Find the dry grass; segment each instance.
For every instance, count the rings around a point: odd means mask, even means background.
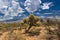
[[[32,13],[32,15],[30,15],[28,19],[24,21],[24,19],[22,22],[14,23],[0,23],[0,40],[59,40],[60,36],[60,22],[49,20],[51,19],[47,20],[49,19],[44,20],[46,19],[42,19],[40,22],[39,18],[35,17]],[[31,27],[30,31],[29,29],[27,33],[26,31],[30,25]],[[57,25],[56,26],[56,24],[57,24]]]
[[[1,35],[0,35],[0,40],[58,40],[59,39],[57,34],[57,31],[56,30],[58,29],[56,27],[50,27],[50,30],[53,31],[53,32],[49,32],[49,30],[48,31],[46,27],[33,27],[33,28],[31,28],[30,33],[26,33],[24,34],[25,31],[24,31],[24,29],[20,30],[19,29],[16,29],[11,31],[2,32],[0,33]],[[32,34],[34,34],[33,37]],[[38,32],[39,34],[37,35]],[[53,33],[54,31],[55,33]],[[52,34],[51,33],[52,33]]]

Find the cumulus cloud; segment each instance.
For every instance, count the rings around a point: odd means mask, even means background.
[[[53,3],[52,2],[46,3],[42,3],[42,0],[26,0],[24,4],[25,8],[28,12],[32,12],[37,11],[38,8],[41,8],[42,10],[49,9],[52,5]],[[44,5],[41,5],[42,4]]]
[[[52,2],[48,3],[43,3],[43,7],[42,5],[41,7],[43,10],[48,9],[52,6]]]
[[[18,16],[19,13],[23,13],[24,11],[24,9],[19,6],[21,5],[17,2],[16,1],[18,0],[0,0],[0,12],[4,14],[4,16],[2,17],[0,17],[1,20],[6,20],[13,19],[14,16]]]
[[[24,11],[24,10],[20,5],[18,1],[19,0],[0,0],[0,13],[4,14],[4,16],[0,16],[0,21],[3,20],[8,20],[13,19],[14,16],[19,16],[17,15],[21,16],[23,16],[18,14],[25,12]],[[33,12],[38,11],[36,10],[40,8],[44,10],[46,9],[49,9],[51,7],[52,3],[53,2],[47,3],[42,3],[42,0],[26,0],[24,3],[25,9],[29,12]],[[23,4],[22,2],[21,4]],[[39,11],[41,11],[40,9]],[[38,12],[37,14],[39,14]],[[42,4],[44,5],[41,5]]]
[[[39,7],[41,3],[41,0],[26,0],[24,4],[25,8],[28,12],[32,12],[36,11]]]

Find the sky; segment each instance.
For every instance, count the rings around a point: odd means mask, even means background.
[[[0,21],[11,20],[17,20],[22,19],[27,17],[32,13],[36,16],[38,16],[42,18],[55,18],[53,17],[55,14],[56,19],[60,19],[60,0],[0,0]]]

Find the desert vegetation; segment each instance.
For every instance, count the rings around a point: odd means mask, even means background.
[[[24,18],[22,21],[21,23],[21,21],[14,23],[2,23],[1,21],[0,26],[0,40],[60,40],[59,37],[60,39],[60,24],[59,26],[60,22],[60,21],[58,21],[50,19],[41,19],[37,16],[35,16],[32,14],[30,14],[28,18]]]

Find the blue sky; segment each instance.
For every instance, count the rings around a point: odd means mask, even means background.
[[[53,16],[54,14],[56,18],[59,19],[60,19],[60,0],[0,0],[0,21],[11,20],[18,20],[24,18],[29,16],[27,15],[29,15],[33,12],[34,15],[44,18],[55,18]]]

